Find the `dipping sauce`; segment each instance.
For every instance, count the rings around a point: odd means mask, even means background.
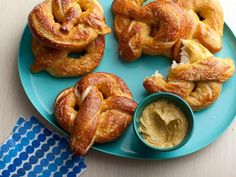
[[[162,99],[148,105],[144,110],[140,119],[140,131],[144,139],[148,144],[161,148],[170,148],[178,145],[183,141],[187,134],[188,128],[188,121],[184,113],[173,103],[166,100]]]

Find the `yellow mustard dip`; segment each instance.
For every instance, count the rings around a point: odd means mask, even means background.
[[[162,99],[148,105],[144,110],[140,119],[140,131],[143,136],[144,140],[149,144],[160,148],[168,148],[173,147],[181,143],[186,136],[188,128],[188,122],[183,112],[174,104],[166,100]]]

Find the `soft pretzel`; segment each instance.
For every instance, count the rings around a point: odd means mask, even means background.
[[[181,50],[181,39],[191,39],[199,42],[209,50],[214,53],[218,52],[222,47],[222,42],[223,26],[224,22],[222,9],[218,0],[156,0],[143,6],[144,0],[114,0],[113,2],[112,9],[115,15],[114,28],[119,44],[119,49],[120,55],[126,60],[131,61],[141,57],[142,52],[151,55],[164,55],[172,58],[178,61],[180,60],[179,54]]]
[[[98,37],[98,35],[102,35],[110,33],[110,28],[106,25],[102,8],[101,7],[97,0],[46,0],[40,4],[33,9],[29,16],[29,26],[32,33],[35,38],[40,41],[44,44],[53,48],[61,49],[65,50],[78,50],[86,46]]]
[[[39,72],[43,70],[45,70],[51,74],[52,75],[58,77],[71,77],[84,75],[94,70],[100,63],[101,59],[102,59],[105,47],[105,43],[104,36],[99,36],[98,38],[93,41],[87,46],[85,48],[85,54],[79,58],[74,58],[67,56],[71,53],[75,53],[76,52],[65,50],[60,50],[51,48],[44,45],[35,39],[33,38],[32,42],[32,46],[33,52],[35,56],[35,60],[32,66],[31,67],[32,72]],[[79,53],[81,52],[80,50]]]
[[[58,124],[69,133],[71,134],[71,149],[78,155],[84,155],[94,143],[103,143],[113,141],[121,135],[131,122],[133,112],[135,111],[136,105],[132,98],[132,96],[126,84],[118,77],[115,74],[101,73],[95,73],[89,74],[82,78],[74,87],[66,89],[57,96],[54,107],[55,107],[55,114]]]
[[[151,77],[145,79],[143,84],[146,90],[151,93],[162,91],[165,92],[171,92],[180,96],[184,98],[194,110],[199,110],[207,107],[213,103],[219,96],[221,91],[222,83],[229,79],[235,72],[235,68],[233,60],[228,58],[224,59],[214,57],[207,49],[197,42],[190,40],[182,40],[183,45],[181,55],[181,63],[177,64],[175,61],[170,70],[166,82],[162,75],[158,73],[155,74]]]
[[[222,38],[223,32],[224,18],[223,11],[219,1],[217,0],[172,0],[176,3],[184,10],[186,20],[186,27],[185,25],[186,30],[182,33],[182,37],[180,39],[173,48],[172,55],[177,61],[180,57],[179,55],[181,48],[181,39],[191,39],[196,41],[200,43],[209,50],[213,53],[218,52],[222,47]]]
[[[184,22],[183,10],[175,3],[168,0],[162,0],[154,1],[143,6],[144,0],[114,0],[112,6],[113,13],[115,14],[114,30],[119,42],[119,53],[125,60],[130,61],[137,59],[141,56],[142,52],[147,54],[154,55],[164,54],[169,56],[170,50],[180,37],[182,33]]]

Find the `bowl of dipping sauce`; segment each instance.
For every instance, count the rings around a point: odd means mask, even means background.
[[[145,144],[151,148],[161,151],[170,151],[179,148],[188,142],[189,138],[190,139],[194,129],[194,115],[192,110],[188,103],[180,97],[174,94],[162,92],[161,92],[150,95],[142,100],[138,105],[134,114],[133,123],[134,128],[136,134],[141,141]]]

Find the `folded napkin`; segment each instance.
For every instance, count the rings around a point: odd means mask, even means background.
[[[27,176],[32,177],[36,176],[45,177],[53,176],[57,177],[62,176],[78,176],[87,168],[84,162],[84,158],[74,155],[70,150],[68,143],[68,139],[64,137],[45,128],[42,124],[38,122],[36,118],[33,117],[27,120],[23,118],[19,118],[13,130],[13,132],[10,136],[0,147],[0,176],[7,177]]]

